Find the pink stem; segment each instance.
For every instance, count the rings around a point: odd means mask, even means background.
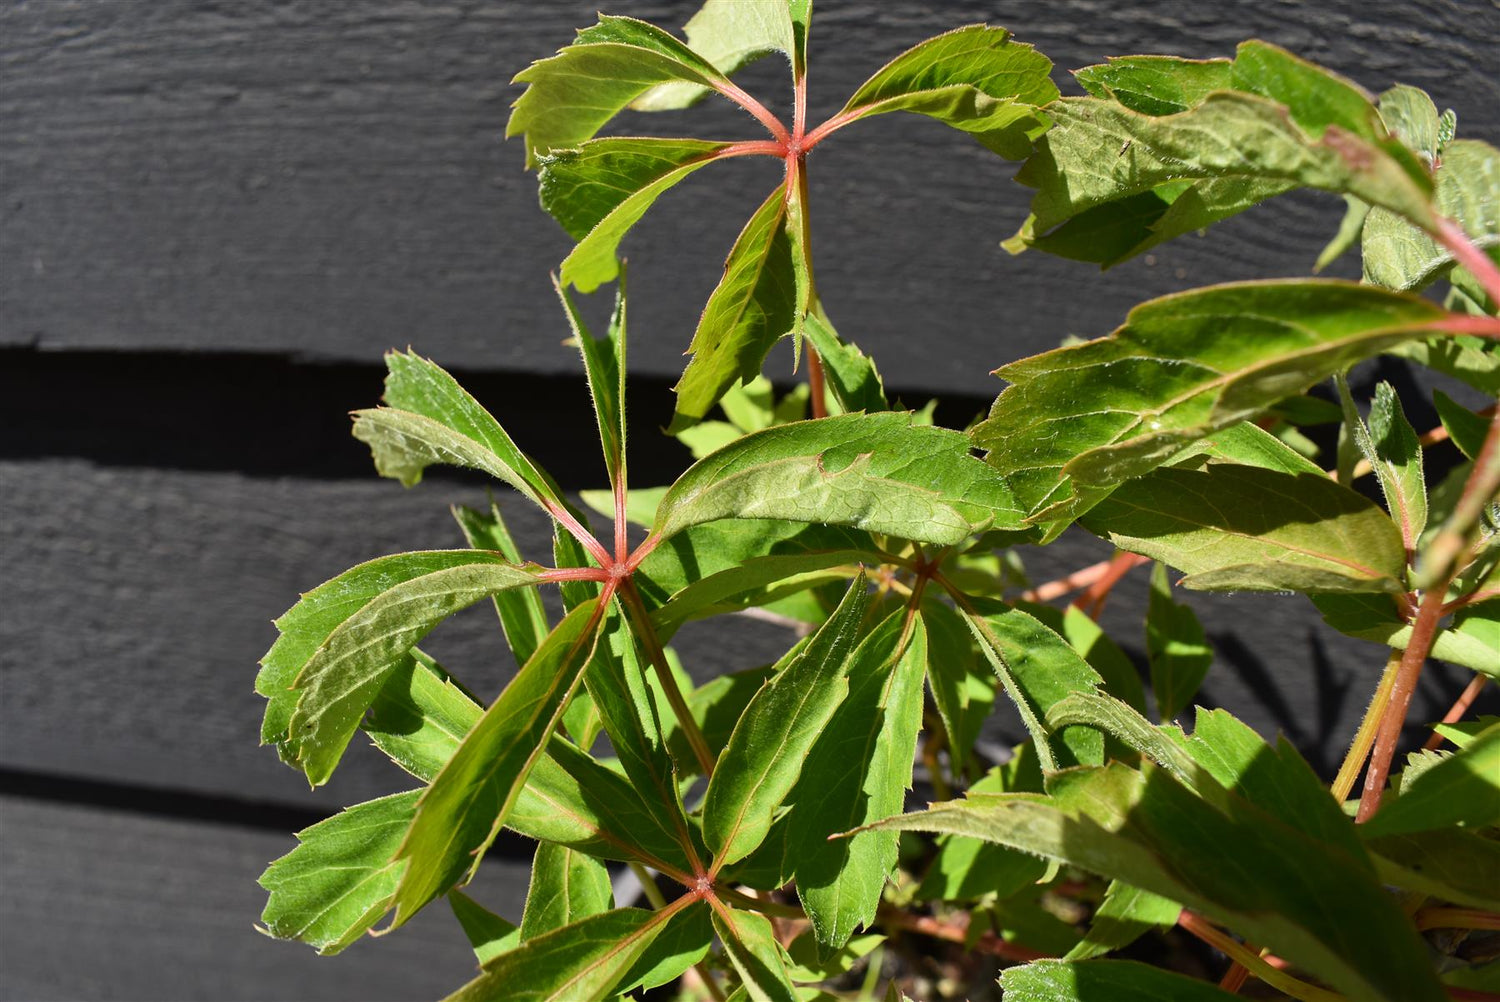
[[[606,569],[615,564],[608,552],[562,505],[548,502],[546,508],[550,515],[561,525]]]
[[[777,141],[785,145],[790,137],[786,126],[758,101],[731,81],[725,79],[714,86],[721,94],[740,106],[763,124]]]
[[[1453,313],[1440,320],[1424,325],[1424,329],[1428,329],[1447,333],[1468,334],[1500,340],[1500,318]]]
[[[803,152],[810,150],[829,135],[858,119],[861,113],[857,110],[839,114],[829,118],[806,134],[801,141],[801,148]]]
[[[559,568],[545,570],[538,575],[539,580],[551,583],[570,581],[582,581],[605,582],[611,579],[609,572],[599,568],[587,567],[583,568]]]
[[[1433,235],[1450,251],[1456,260],[1476,278],[1492,301],[1500,304],[1500,270],[1485,252],[1476,246],[1460,226],[1451,219],[1439,216],[1437,228]]]

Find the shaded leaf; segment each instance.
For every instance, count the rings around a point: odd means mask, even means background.
[[[1064,959],[1068,961],[1086,960],[1123,948],[1148,932],[1174,926],[1181,911],[1181,905],[1177,902],[1116,880],[1110,883],[1103,901],[1094,914],[1084,938],[1068,952]]]
[[[543,508],[566,508],[556,485],[518,449],[499,423],[443,369],[410,351],[388,353],[384,399],[388,406],[354,412],[353,435],[370,446],[379,473],[411,486],[419,481],[426,466],[440,464],[476,469],[506,482]]]
[[[1328,625],[1346,635],[1382,643],[1394,649],[1403,650],[1410,642],[1413,627],[1399,613],[1391,596],[1375,594],[1315,594],[1310,597]],[[1476,610],[1478,606],[1470,606],[1460,612],[1449,627],[1437,630],[1430,656],[1500,678],[1500,629],[1488,624],[1497,622],[1496,617],[1485,618],[1483,609],[1471,625],[1463,619],[1464,612]]]
[[[712,945],[714,935],[707,903],[700,900],[690,904],[673,914],[659,933],[615,988],[622,995],[639,987],[648,990],[673,981],[689,967],[703,959]]]
[[[1456,828],[1441,828],[1432,830],[1372,838],[1367,843],[1382,879],[1392,885],[1455,903],[1493,911],[1500,909],[1500,841]]]
[[[481,906],[471,898],[459,891],[453,890],[448,893],[447,897],[454,914],[463,929],[480,964],[485,964],[497,956],[519,945],[521,938],[520,928],[512,923]]]
[[[747,436],[695,464],[672,486],[658,510],[657,535],[666,538],[691,526],[724,518],[767,518],[850,526],[926,542],[948,545],[989,527],[1020,528],[1017,512],[1006,485],[968,454],[967,442],[960,433],[912,424],[911,414],[888,412],[873,414],[853,414],[774,427]]]
[[[610,484],[624,490],[626,486],[627,429],[626,422],[626,370],[627,346],[625,278],[621,274],[613,310],[605,339],[594,339],[562,285],[555,286],[569,320],[573,341],[580,351],[593,404]]]
[[[558,279],[564,287],[572,285],[586,294],[619,275],[617,252],[620,242],[664,192],[712,161],[730,144],[691,139],[626,137],[589,140],[578,148],[557,150],[540,158],[539,194],[542,205],[577,243],[560,266]]]
[[[861,574],[852,584],[839,606],[812,638],[751,700],[717,763],[705,795],[703,815],[703,834],[718,866],[742,859],[764,840],[785,799],[796,784],[809,750],[848,692],[847,674],[868,599],[866,578]]]
[[[1416,432],[1407,420],[1394,387],[1382,380],[1376,387],[1370,410],[1368,424],[1356,423],[1354,427],[1356,441],[1377,476],[1389,511],[1401,532],[1408,552],[1414,552],[1418,540],[1427,524],[1427,492],[1423,468],[1423,452]]]
[[[500,554],[483,551],[457,550],[398,554],[361,564],[304,595],[299,603],[276,621],[281,635],[263,659],[256,690],[269,698],[262,740],[278,742],[283,759],[303,770],[314,787],[326,782],[382,683],[414,645],[447,616],[487,596],[539,583],[534,569],[511,566]]]
[[[589,139],[607,122],[658,83],[681,82],[717,89],[724,81],[723,75],[712,65],[662,29],[635,19],[601,15],[596,26],[579,31],[576,40],[552,57],[537,61],[516,75],[511,82],[528,84],[527,89],[515,103],[505,131],[506,138],[524,133],[528,168],[536,165],[538,156],[558,149],[572,148]]]
[[[885,942],[886,936],[879,934],[866,934],[851,938],[846,946],[827,957],[822,957],[815,935],[809,931],[796,937],[786,948],[787,957],[790,962],[789,973],[790,979],[797,984],[822,982],[836,977],[848,971],[861,959],[867,956]],[[877,966],[878,956],[872,962],[872,966]]]
[[[798,328],[807,305],[795,273],[793,243],[787,224],[788,197],[784,186],[778,186],[749,219],[727,257],[723,276],[709,298],[689,346],[692,358],[674,389],[677,394],[676,412],[670,431],[677,432],[701,419],[736,381],[747,381],[759,373],[767,353],[775,343]]]
[[[1057,98],[1059,92],[1050,79],[1051,61],[1027,44],[1014,42],[1006,29],[974,24],[928,39],[896,57],[861,86],[837,116],[851,121],[899,109],[927,115],[975,137],[982,145],[1011,159],[1022,159],[1030,153],[1032,141],[1046,129],[1048,119],[1037,110]]]
[[[463,737],[482,715],[482,709],[467,692],[434,661],[418,649],[413,649],[391,672],[372,702],[369,713],[359,726],[376,746],[404,770],[425,782],[430,782],[456,750]]]
[[[1493,825],[1500,821],[1500,723],[1487,729],[1458,751],[1427,769],[1358,829],[1360,835],[1367,839],[1433,830],[1455,825],[1474,827]]]
[[[713,914],[713,924],[749,998],[757,1002],[797,1002],[798,997],[791,983],[784,952],[776,939],[770,921],[760,914],[736,910],[716,909]]]
[[[798,784],[789,797],[793,805],[786,853],[793,866],[799,898],[821,946],[835,950],[845,947],[856,928],[868,927],[873,921],[886,882],[897,860],[897,832],[863,832],[848,839],[831,840],[827,837],[901,812],[911,782],[917,735],[921,725],[923,676],[928,662],[927,633],[920,616],[909,620],[905,609],[898,609],[864,639],[849,659],[849,693],[822,732],[803,765]]]
[[[1211,464],[1198,471],[1165,467],[1121,486],[1084,517],[1085,526],[1121,548],[1155,558],[1185,572],[1184,587],[1206,590],[1291,590],[1309,592],[1401,591],[1406,559],[1400,532],[1379,507],[1323,475],[1293,475],[1247,466]]]
[[[1144,715],[1146,709],[1143,685],[1139,671],[1129,657],[1083,610],[1071,604],[1064,610],[1029,602],[1017,602],[1017,607],[1038,619],[1068,642],[1100,676],[1106,691]]]
[[[1434,404],[1443,425],[1455,446],[1471,461],[1478,455],[1489,427],[1489,419],[1468,410],[1440,390],[1433,390]]]
[[[629,972],[679,908],[692,903],[685,897],[679,906],[653,912],[632,908],[622,908],[594,915],[523,942],[520,946],[489,961],[479,976],[448,997],[444,1002],[598,1002],[612,995],[615,987]]]
[[[1074,72],[1074,77],[1089,95],[1101,98],[1110,97],[1131,110],[1151,116],[1173,115],[1196,107],[1213,91],[1230,89],[1232,85],[1232,62],[1226,59],[1194,60],[1158,55],[1135,55],[1109,58],[1107,63],[1085,67]]]
[[[1277,400],[1298,394],[1356,361],[1421,337],[1445,314],[1430,302],[1345,282],[1301,280],[1239,283],[1205,288],[1152,300],[1133,309],[1125,325],[1110,336],[1014,362],[996,371],[1012,384],[998,396],[987,419],[970,432],[1035,521],[1059,519],[1076,514],[1116,483],[1148,472],[1195,439],[1252,418]]]
[[[521,926],[521,940],[525,941],[593,915],[608,911],[614,904],[610,876],[603,864],[587,854],[553,843],[541,842],[536,848]]]
[[[1082,960],[1043,960],[1008,969],[1001,974],[1000,982],[1008,1002],[1090,1002],[1096,999],[1107,999],[1111,1002],[1226,1002],[1235,996],[1201,980],[1132,961]]]
[[[537,590],[519,589],[495,594],[494,600],[506,639],[517,664],[524,664],[552,628]],[[455,506],[452,510],[469,545],[474,548],[499,552],[510,562],[521,565],[523,559],[497,505],[492,502],[488,514],[463,506]]]
[[[961,773],[979,731],[994,704],[996,679],[993,672],[979,665],[973,645],[974,639],[963,618],[949,606],[929,598],[922,602],[920,613],[927,634],[929,649],[927,679],[947,738],[946,742],[955,774]]]
[[[1119,766],[1067,770],[1052,777],[1050,798],[1019,794],[978,795],[882,823],[881,827],[953,833],[988,839],[1112,877],[1199,910],[1252,941],[1313,972],[1352,998],[1437,1002],[1446,996],[1427,963],[1425,946],[1367,866],[1232,796],[1227,800],[1227,815],[1175,782],[1166,773],[1145,764],[1141,773]],[[1341,903],[1335,914],[1326,908],[1329,900]]]
[[[597,605],[591,602],[572,610],[549,636],[470,731],[424,793],[397,858],[409,862],[397,892],[395,925],[401,925],[430,900],[471,875],[498,833],[570,699],[597,637]]]
[[[390,907],[404,865],[392,858],[413,814],[419,791],[410,791],[359,804],[297,833],[299,847],[272,863],[258,881],[271,894],[260,920],[274,937],[304,941],[326,955],[339,953],[371,928]]]
[[[1202,626],[1191,607],[1173,600],[1165,566],[1158,562],[1153,566],[1146,621],[1146,645],[1151,680],[1159,717],[1163,722],[1175,719],[1197,693],[1214,659],[1214,652],[1207,640]]]

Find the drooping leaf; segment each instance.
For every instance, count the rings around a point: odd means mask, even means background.
[[[460,891],[454,890],[448,893],[447,897],[454,914],[464,931],[481,966],[500,954],[516,947],[521,941],[520,928],[502,917],[488,910]]]
[[[430,782],[455,751],[464,736],[482,715],[482,709],[443,668],[420,650],[414,649],[392,671],[377,693],[360,728],[374,744],[404,770],[425,782]]]
[[[626,487],[627,430],[626,425],[626,386],[625,382],[627,350],[626,303],[625,279],[622,273],[617,289],[614,307],[605,339],[594,339],[562,284],[556,287],[569,320],[574,342],[580,351],[592,399],[610,484]]]
[[[747,222],[726,259],[723,277],[709,297],[689,347],[692,358],[674,389],[677,394],[676,412],[670,429],[675,432],[698,422],[736,381],[747,381],[759,373],[767,353],[783,337],[799,328],[807,305],[801,293],[794,263],[793,241],[787,222],[789,200],[784,186],[778,186]]]
[[[506,639],[517,664],[525,664],[552,627],[538,592],[530,589],[518,589],[495,594],[494,600]],[[499,552],[511,563],[522,564],[523,559],[497,505],[493,503],[488,514],[462,506],[455,506],[452,511],[468,543],[472,548]]]
[[[990,896],[1005,899],[1044,877],[1049,865],[1033,855],[991,842],[963,836],[945,835],[938,839],[938,851],[915,893],[917,900],[951,902],[974,901]],[[993,769],[970,786],[970,793],[1042,792],[1042,778],[1035,759],[1035,748],[1028,742],[1020,747],[1005,765]]]
[[[746,708],[714,770],[704,800],[703,827],[705,839],[718,864],[729,864],[745,857],[762,842],[800,775],[808,752],[848,692],[847,674],[868,599],[866,578],[861,574],[851,585],[842,602],[804,648],[761,689]]]
[[[388,406],[354,412],[353,435],[370,446],[379,473],[411,486],[417,483],[428,465],[443,464],[475,469],[505,481],[541,507],[566,508],[555,483],[518,449],[499,423],[443,369],[410,351],[388,353],[384,399]]]
[[[536,848],[520,931],[522,942],[608,910],[614,906],[612,885],[607,869],[596,859],[586,854],[557,844],[542,842]]]
[[[1490,144],[1475,140],[1457,140],[1444,147],[1436,174],[1435,212],[1458,223],[1474,243],[1494,255],[1500,247],[1500,151]],[[1453,265],[1451,252],[1401,216],[1387,209],[1376,207],[1365,221],[1362,244],[1365,281],[1388,288],[1407,290],[1425,287]]]
[[[571,611],[549,636],[470,731],[424,793],[397,858],[409,862],[396,895],[395,925],[401,925],[428,902],[471,874],[498,833],[568,703],[597,638],[597,603],[589,602]]]
[[[1202,626],[1191,607],[1173,600],[1165,565],[1158,562],[1153,568],[1146,621],[1146,645],[1151,680],[1159,717],[1165,722],[1175,719],[1197,693],[1214,659],[1214,652],[1207,640]]]
[[[1087,727],[1064,728],[1054,735],[1046,724],[1046,715],[1052,706],[1072,692],[1094,692],[1102,680],[1079,653],[1040,621],[1021,610],[1007,607],[997,602],[975,602],[977,615],[965,615],[971,630],[1015,706],[1036,747],[1044,772],[1075,764],[1100,764],[1103,760],[1103,743],[1098,733]]]
[[[1386,128],[1409,148],[1418,154],[1429,167],[1435,164],[1446,141],[1440,138],[1441,124],[1439,113],[1430,96],[1424,90],[1406,85],[1396,85],[1380,95],[1377,105],[1377,110]]]
[[[1106,875],[1187,905],[1321,977],[1351,998],[1411,1002],[1438,1002],[1446,996],[1427,962],[1424,944],[1373,873],[1338,850],[1231,796],[1225,814],[1147,763],[1141,773],[1121,766],[1067,770],[1052,777],[1050,798],[1021,794],[978,795],[884,822],[879,827],[952,833],[987,839]],[[1341,903],[1335,914],[1326,907],[1329,901]]]
[[[1401,591],[1406,557],[1400,531],[1380,508],[1353,491],[1319,474],[1292,475],[1250,466],[1211,464],[1199,470],[1164,467],[1122,485],[1084,517],[1084,525],[1120,548],[1150,556],[1185,572],[1184,587],[1206,590],[1288,590],[1315,592]]]
[[[1092,917],[1089,928],[1083,939],[1067,953],[1064,959],[1068,961],[1088,960],[1122,948],[1151,930],[1169,928],[1176,923],[1182,907],[1180,903],[1116,880],[1110,883],[1103,901]]]
[[[1020,528],[1018,513],[1007,486],[968,454],[967,443],[960,433],[913,424],[910,413],[885,412],[876,414],[852,414],[779,426],[744,437],[695,464],[672,486],[658,510],[657,535],[666,538],[696,524],[727,518],[766,518],[849,526],[947,546],[987,528]]]
[[[713,911],[713,925],[749,999],[759,1002],[797,1002],[798,996],[791,983],[786,957],[775,936],[769,920],[762,915],[745,911],[724,909]]]
[[[786,857],[792,861],[799,899],[823,948],[842,949],[857,928],[870,926],[897,855],[897,832],[863,832],[849,839],[828,840],[828,836],[901,812],[911,780],[917,734],[921,726],[922,682],[928,659],[926,630],[920,617],[913,618],[907,633],[905,609],[895,611],[861,643],[850,658],[848,695],[816,741],[789,799],[793,802]]]
[[[1005,29],[978,24],[953,30],[925,41],[897,56],[861,86],[840,111],[838,119],[852,121],[887,112],[902,110],[925,114],[973,136],[984,146],[1011,159],[1021,159],[1030,154],[1032,141],[1046,129],[1048,119],[1037,110],[1057,98],[1059,93],[1050,78],[1051,61],[1027,44],[1015,42]]]
[[[1453,825],[1478,827],[1500,823],[1500,723],[1484,731],[1464,747],[1426,770],[1357,830],[1366,839],[1433,830]]]
[[[1362,237],[1363,229],[1370,212],[1370,206],[1355,196],[1345,194],[1346,211],[1334,236],[1319,255],[1313,266],[1313,272],[1318,273],[1359,243]]]
[[[987,419],[970,432],[975,444],[989,451],[987,461],[1001,471],[1019,501],[1037,522],[1077,513],[1117,482],[1146,473],[1197,438],[1252,418],[1279,399],[1296,395],[1354,362],[1421,337],[1446,314],[1430,302],[1345,282],[1301,280],[1240,283],[1210,287],[1160,298],[1135,307],[1125,325],[1110,336],[1015,362],[996,371],[1012,384],[998,396]]]
[[[1046,718],[1052,726],[1087,725],[1109,735],[1171,774],[1182,785],[1214,803],[1222,805],[1221,786],[1181,745],[1184,739],[1176,724],[1155,725],[1120,700],[1098,693],[1076,692],[1052,705]]]
[[[1107,999],[1111,1002],[1226,1002],[1236,996],[1201,980],[1134,961],[1090,960],[1039,960],[1002,972],[1000,982],[1008,1002],[1092,1002],[1096,999]]]
[[[535,166],[539,156],[555,150],[574,148],[592,137],[608,121],[657,84],[677,81],[717,90],[725,81],[719,70],[668,33],[645,22],[629,18],[600,15],[598,25],[579,31],[575,41],[551,57],[538,61],[516,75],[512,82],[529,85],[515,104],[506,128],[506,138],[524,133],[528,168]]]
[[[630,229],[644,216],[660,195],[714,159],[730,144],[691,139],[626,137],[589,140],[576,149],[561,149],[541,157],[538,181],[541,204],[577,243],[559,267],[559,283],[588,293],[619,275],[617,248]]]
[[[808,27],[809,4],[775,0],[707,0],[684,26],[683,33],[690,47],[728,77],[747,64],[773,52],[783,53],[794,66],[794,77],[801,77],[800,65]],[[684,82],[658,84],[634,101],[631,107],[643,111],[674,110],[691,106],[711,91],[706,86]]]
[[[281,635],[263,659],[256,690],[269,698],[262,734],[263,741],[278,743],[283,759],[304,771],[313,786],[326,782],[360,720],[385,679],[417,642],[447,616],[489,595],[539,583],[534,569],[512,566],[501,554],[473,549],[399,554],[360,564],[308,593],[276,622]]]
[[[404,865],[392,858],[413,815],[419,791],[410,791],[359,804],[297,833],[299,847],[272,863],[258,881],[271,894],[260,920],[274,937],[304,941],[326,955],[339,953],[370,929],[390,907]]]
[[[828,387],[842,412],[864,411],[872,413],[889,409],[880,375],[872,359],[864,355],[855,344],[843,341],[828,323],[815,312],[806,318],[804,332],[821,359]]]
[[[480,975],[445,1000],[449,1002],[600,1002],[610,996],[679,909],[692,903],[684,898],[681,905],[654,912],[633,908],[621,908],[595,915],[524,941],[519,947],[496,957],[484,966]]]

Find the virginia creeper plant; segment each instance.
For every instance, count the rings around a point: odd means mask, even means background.
[[[1424,91],[1398,85],[1378,96],[1272,45],[1250,40],[1226,60],[1127,55],[1074,73],[1086,96],[1061,97],[1048,59],[1001,28],[973,24],[924,41],[876,71],[828,121],[807,121],[807,0],[709,0],[678,37],[640,20],[603,15],[557,54],[526,67],[507,132],[522,137],[544,207],[576,241],[555,279],[592,396],[609,488],[582,496],[611,526],[604,532],[442,368],[410,352],[390,354],[383,405],[353,415],[380,473],[412,486],[435,463],[484,471],[542,509],[556,526],[552,554],[520,554],[499,511],[458,510],[463,548],[391,555],[358,566],[308,592],[283,616],[256,683],[267,704],[262,737],[315,786],[326,782],[357,731],[421,784],[321,821],[264,874],[266,930],[332,954],[445,898],[472,942],[480,970],[451,1000],[963,998],[1211,1001],[1240,994],[1392,1002],[1500,998],[1500,722],[1467,709],[1500,664],[1500,417],[1436,395],[1441,425],[1419,435],[1389,384],[1355,400],[1345,373],[1381,353],[1430,367],[1491,398],[1500,390],[1500,150],[1457,132]],[[1016,162],[1035,198],[1007,246],[1109,266],[1298,187],[1343,195],[1349,211],[1323,258],[1359,251],[1363,282],[1297,278],[1200,287],[1140,304],[1113,333],[1002,366],[1003,388],[985,420],[962,432],[889,404],[873,362],[835,330],[813,282],[807,156],[864,118],[897,110],[929,115]],[[693,334],[671,429],[698,459],[670,485],[631,485],[626,435],[627,309],[619,243],[663,191],[718,160],[775,157],[780,179],[742,229]],[[1269,743],[1225,710],[1191,709],[1214,654],[1180,589],[1304,593],[1334,630],[1386,645],[1359,683],[1370,706],[1330,790],[1289,742]],[[786,656],[693,686],[669,647],[683,623],[749,611],[799,627]],[[488,707],[416,645],[450,614],[489,598],[521,669]],[[738,104],[765,132],[745,139],[595,138],[619,114],[683,108],[709,95]],[[462,891],[502,827],[537,842],[525,910],[494,912]],[[1153,560],[1144,641],[1150,682],[1094,620],[1117,580]],[[1473,680],[1423,748],[1401,747],[1412,691],[1429,656],[1471,671]],[[1028,586],[1017,555],[1072,528],[1112,542],[1115,558],[1057,581]],[[773,52],[791,65],[792,120],[783,122],[731,79],[743,64]],[[974,746],[982,723],[1002,699],[1017,708],[1028,738],[998,763]],[[808,385],[779,399],[759,374],[770,347],[793,337]],[[572,297],[615,282],[613,315],[602,338],[586,329]],[[610,867],[625,864],[643,879],[644,901],[613,901]],[[1338,423],[1339,447],[1323,457],[1302,427]],[[907,812],[915,774],[938,800]]]

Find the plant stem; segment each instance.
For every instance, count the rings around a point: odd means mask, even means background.
[[[1477,673],[1445,715],[1442,724],[1451,724],[1460,720],[1473,703],[1488,680],[1487,676]],[[1424,745],[1424,750],[1436,750],[1445,739],[1441,733],[1435,732]]]
[[[1292,977],[1190,910],[1184,909],[1178,919],[1178,926],[1226,955],[1273,988],[1301,1002],[1347,1002],[1346,997]]]
[[[641,885],[643,894],[655,909],[660,909],[666,906],[666,901],[660,890],[656,885],[654,879],[646,867],[636,861],[630,861],[628,865],[637,878]]]
[[[1440,217],[1434,235],[1450,252],[1458,262],[1475,277],[1493,302],[1500,303],[1500,271],[1484,251],[1474,245],[1465,232],[1454,220]]]
[[[945,923],[933,917],[913,915],[899,910],[882,907],[877,913],[876,922],[887,928],[913,932],[954,943],[968,944],[968,921]],[[972,944],[973,949],[995,956],[1019,962],[1027,962],[1044,958],[1050,955],[1008,942],[990,931],[985,931]]]
[[[1112,559],[1107,559],[1080,569],[1062,577],[1022,592],[1020,598],[1025,601],[1043,603],[1085,588],[1097,581],[1108,571],[1112,564]]]
[[[706,742],[674,678],[653,625],[633,581],[626,578],[619,591],[627,612],[634,625],[636,634],[644,645],[678,723],[690,745],[706,779],[711,778],[714,761]]]
[[[1368,755],[1380,722],[1385,712],[1402,659],[1402,651],[1392,651],[1389,657],[1374,694],[1333,783],[1331,788],[1334,799],[1341,805],[1348,796]]]
[[[1438,928],[1500,931],[1500,914],[1474,909],[1447,907],[1433,907],[1420,910],[1414,917],[1416,928],[1423,931]]]
[[[716,90],[730,100],[739,105],[764,125],[778,143],[787,144],[790,134],[783,123],[757,100],[731,81],[725,79],[714,85]]]
[[[1474,461],[1472,470],[1460,498],[1447,522],[1431,542],[1423,556],[1423,564],[1419,568],[1419,586],[1430,588],[1430,583],[1442,577],[1445,586],[1455,570],[1453,566],[1470,546],[1471,535],[1482,517],[1485,507],[1494,501],[1500,490],[1500,410],[1491,420],[1487,435]]]
[[[1098,620],[1111,589],[1132,569],[1150,562],[1150,558],[1122,550],[1117,552],[1110,560],[1104,573],[1073,601],[1073,605],[1094,619]]]

